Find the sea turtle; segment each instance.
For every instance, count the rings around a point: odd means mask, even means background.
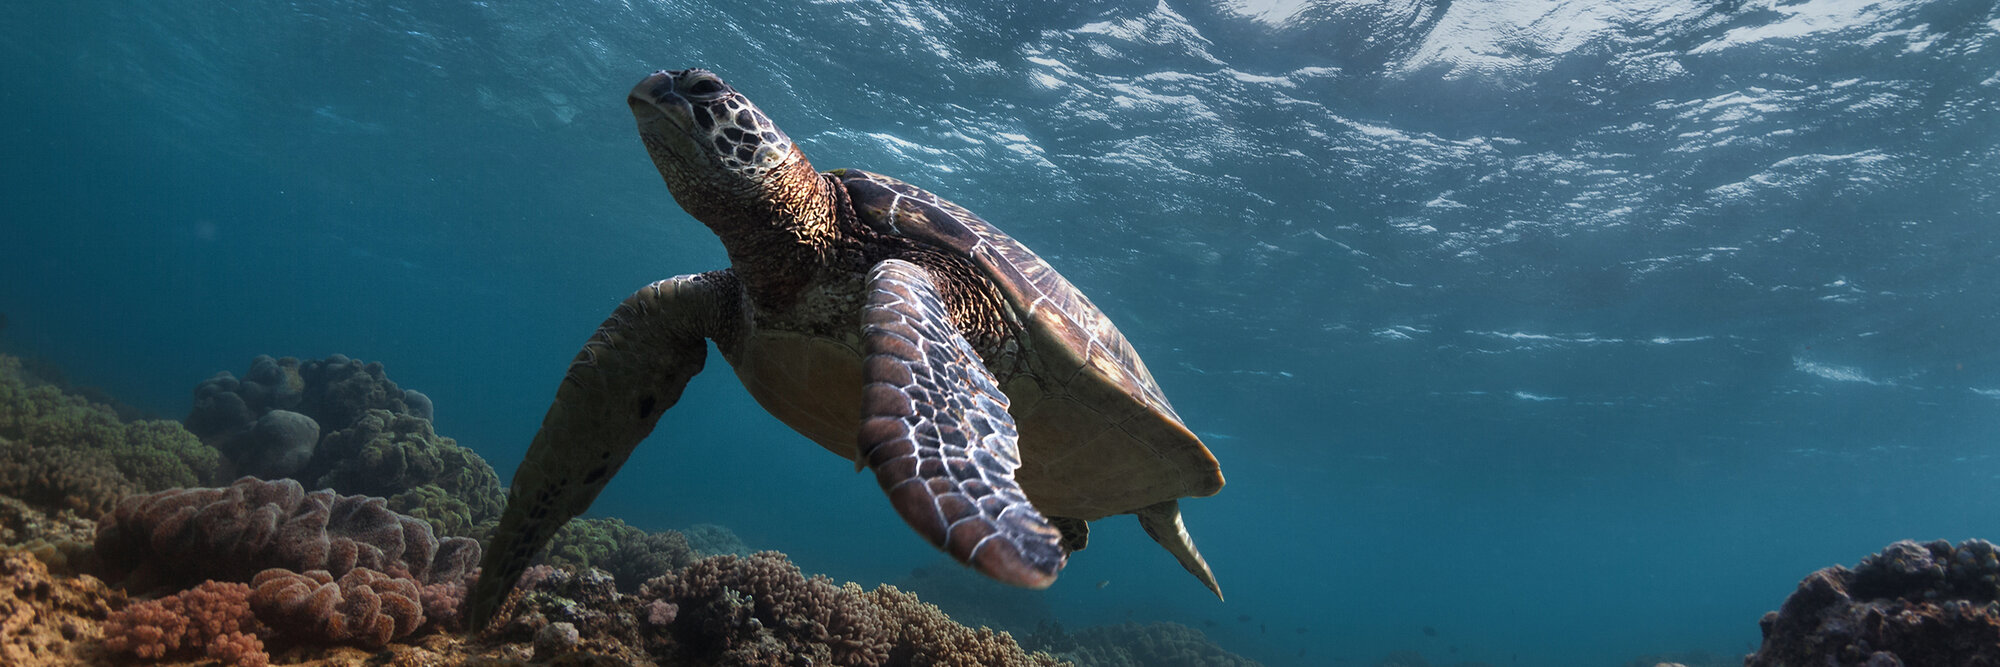
[[[575,356],[509,490],[509,504],[489,543],[469,613],[482,626],[559,526],[584,511],[703,365],[711,339],[752,396],[772,415],[828,450],[872,470],[897,512],[930,543],[993,579],[1033,589],[1051,585],[1070,552],[1085,546],[1088,521],[1126,512],[1220,598],[1220,586],[1184,528],[1177,498],[1215,495],[1224,484],[1217,460],[1177,415],[1130,344],[1090,300],[1027,248],[976,215],[931,193],[890,177],[853,169],[817,173],[797,146],[747,99],[708,70],[657,71],[638,83],[627,98],[644,144],[677,203],[721,238],[732,267],[659,281],[626,298]]]

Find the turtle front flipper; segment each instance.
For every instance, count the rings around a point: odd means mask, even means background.
[[[688,381],[704,367],[708,339],[729,331],[740,316],[740,286],[729,270],[664,279],[632,294],[607,318],[573,360],[544,419],[508,489],[508,505],[487,544],[477,585],[468,598],[470,625],[476,630],[486,625],[535,556],[562,525],[587,509],[641,440],[650,433],[663,413],[677,402]]]
[[[899,514],[929,542],[992,578],[1013,585],[1040,589],[1050,585],[1066,562],[1058,531],[1031,505],[1013,476],[1020,463],[1015,423],[1007,411],[1008,399],[974,350],[951,321],[927,272],[916,264],[889,259],[875,266],[869,274],[863,323],[864,373],[863,413],[858,442],[859,460],[871,468]]]

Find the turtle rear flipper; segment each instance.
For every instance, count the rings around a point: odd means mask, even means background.
[[[1046,588],[1066,562],[1060,534],[1029,502],[1013,476],[1021,464],[1014,421],[1007,411],[1008,399],[982,361],[949,318],[927,271],[907,261],[889,260],[876,265],[868,275],[863,323],[863,419],[857,442],[858,460],[871,468],[899,514],[928,541],[990,577],[1019,587]]]
[[[1175,556],[1182,566],[1198,579],[1221,600],[1223,595],[1212,571],[1193,543],[1183,521],[1177,500],[1169,500],[1142,508],[1135,512],[1142,527],[1149,536]]]
[[[726,270],[659,281],[629,296],[604,322],[573,360],[543,421],[509,487],[507,507],[485,549],[480,579],[468,599],[471,628],[480,629],[491,619],[536,554],[565,522],[587,509],[641,440],[650,433],[663,413],[677,402],[687,382],[704,367],[708,338],[719,338],[739,320],[740,288],[734,275]]]

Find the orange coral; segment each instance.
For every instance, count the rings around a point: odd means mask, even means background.
[[[107,648],[114,652],[130,653],[143,658],[158,658],[200,649],[207,657],[243,667],[263,667],[269,660],[255,634],[264,630],[249,607],[250,587],[244,584],[209,581],[191,589],[161,599],[139,603],[111,614],[104,626]]]

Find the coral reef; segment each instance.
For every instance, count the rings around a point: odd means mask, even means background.
[[[111,614],[104,624],[105,647],[111,651],[156,659],[171,655],[200,654],[217,661],[242,667],[261,667],[269,661],[260,636],[265,630],[249,607],[250,587],[244,584],[209,581],[193,588],[161,599],[137,603]]]
[[[649,581],[637,596],[647,604],[648,618],[670,618],[664,629],[672,641],[653,648],[668,663],[762,665],[794,664],[802,658],[813,664],[850,665],[1054,665],[1054,659],[1044,654],[1026,654],[1007,633],[964,628],[935,608],[889,586],[866,593],[856,584],[837,585],[823,576],[806,577],[780,552],[759,552],[748,557],[718,556],[701,560],[676,574]]]
[[[646,650],[657,643],[648,634],[673,621],[670,615],[663,622],[646,614],[638,598],[620,594],[611,576],[599,569],[537,565],[528,569],[502,616],[505,620],[495,625],[489,636],[513,642],[537,642],[538,655],[552,650],[543,635],[553,625],[567,625],[579,631],[575,641],[566,641],[564,650],[614,657],[625,662],[650,662]]]
[[[414,632],[426,622],[419,584],[412,579],[395,577],[367,568],[354,568],[336,580],[324,569],[301,573],[276,568],[263,571],[252,580],[249,604],[256,617],[290,639],[337,643],[349,643],[378,648]]]
[[[310,488],[328,488],[343,493],[390,497],[392,509],[429,521],[436,533],[457,536],[480,536],[505,506],[501,485],[491,466],[469,449],[434,433],[432,401],[420,392],[404,389],[387,378],[381,363],[366,363],[340,355],[309,362],[259,355],[241,380],[226,370],[200,383],[194,390],[194,406],[186,420],[187,428],[225,455],[231,473],[267,478],[296,478]]]
[[[1178,623],[1158,622],[1144,625],[1134,623],[1086,628],[1073,633],[1064,632],[1060,626],[1052,623],[1039,628],[1023,642],[1031,648],[1048,652],[1083,667],[1251,667],[1261,664],[1215,645],[1202,631]]]
[[[630,526],[616,518],[573,519],[557,532],[539,561],[551,565],[603,569],[613,576],[620,592],[633,593],[646,581],[676,571],[693,563],[698,557],[683,535],[675,531],[652,533]]]
[[[678,619],[671,627],[689,660],[752,664],[770,661],[771,654],[808,656],[814,664],[879,665],[887,661],[892,630],[859,595],[859,589],[847,590],[822,576],[808,579],[780,552],[760,552],[749,557],[717,557],[701,560],[675,575],[646,583],[640,597],[663,600],[678,606]]]
[[[1039,592],[1000,584],[969,568],[963,567],[952,561],[940,559],[936,565],[915,568],[906,576],[893,582],[898,588],[920,594],[926,601],[938,606],[953,618],[969,625],[981,625],[1026,633],[1055,620],[1053,612],[1048,605],[1046,596]]]
[[[55,385],[41,381],[23,371],[20,360],[0,354],[0,493],[48,510],[68,509],[93,518],[109,511],[112,502],[125,493],[198,485],[213,478],[219,464],[219,455],[174,422],[161,420],[125,422],[110,408],[64,392]]]
[[[506,504],[496,472],[480,456],[449,438],[436,435],[429,420],[373,408],[346,425],[325,435],[320,442],[321,455],[301,472],[301,478],[315,479],[316,488],[331,488],[344,493],[390,497],[431,486],[453,501],[454,505],[419,505],[447,526],[472,525],[496,519]]]
[[[0,550],[0,664],[13,665],[49,664],[67,662],[90,662],[76,650],[102,636],[98,625],[126,603],[125,596],[92,577],[56,577],[35,558],[23,552]]]
[[[735,533],[724,526],[713,524],[694,524],[681,532],[693,550],[701,556],[733,555],[740,556],[749,556],[754,552]]]
[[[1038,666],[1059,664],[1055,658],[1045,653],[1026,653],[1010,634],[985,627],[971,628],[957,622],[938,607],[919,600],[916,595],[884,585],[859,595],[879,609],[885,622],[896,634],[887,664],[947,667],[979,667],[989,665],[1013,665]],[[844,586],[851,593],[859,593],[859,586],[849,583]]]
[[[1907,665],[2000,665],[2000,551],[1984,540],[1968,540],[1955,547],[1943,540],[1921,544],[1902,540],[1862,560],[1853,571],[1838,565],[1817,571],[1806,577],[1778,610],[1766,614],[1760,621],[1764,639],[1758,651],[1745,658],[1745,667],[1769,667],[1812,664],[1845,667],[1881,667]]]
[[[97,554],[110,574],[128,575],[139,584],[181,586],[202,580],[247,581],[265,569],[325,570],[339,577],[358,567],[410,577],[426,584],[461,580],[478,560],[478,543],[457,536],[438,541],[428,523],[390,511],[382,498],[338,495],[327,489],[308,493],[294,480],[265,481],[246,477],[227,487],[172,490],[122,499],[115,510],[100,521],[96,542]]]

